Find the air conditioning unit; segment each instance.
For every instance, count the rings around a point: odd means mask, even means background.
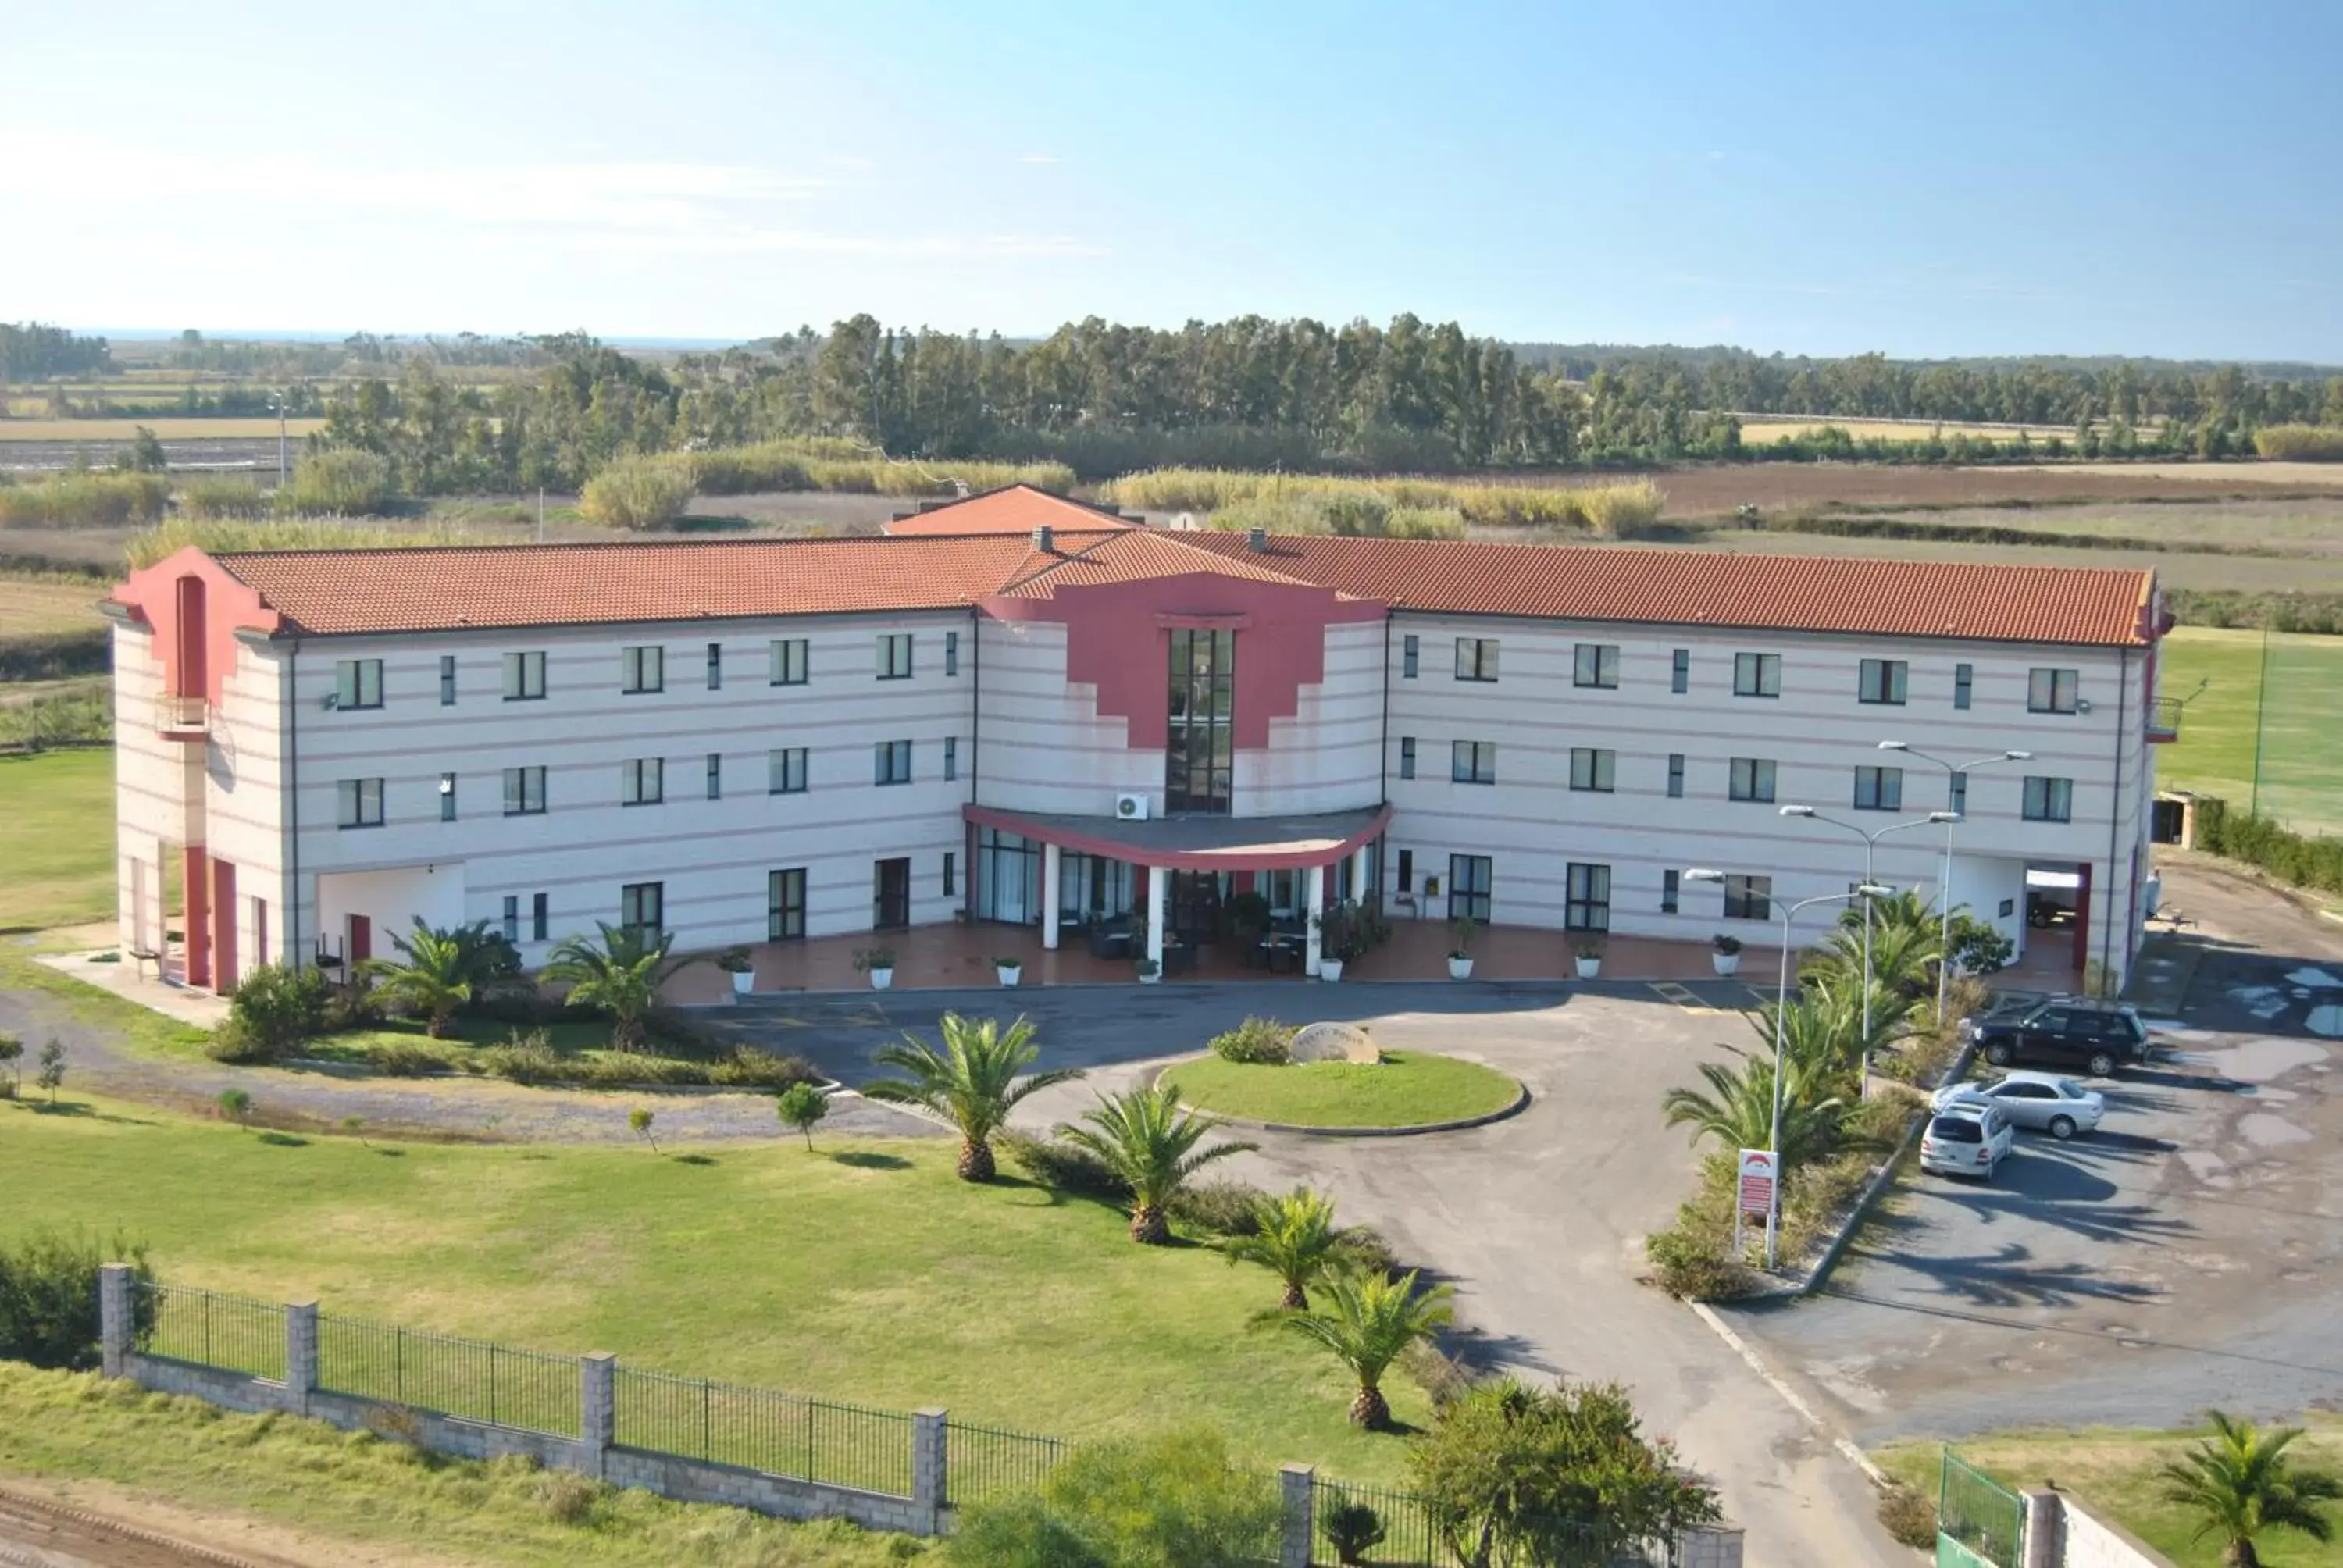
[[[1131,821],[1146,821],[1150,815],[1150,798],[1144,793],[1126,793],[1116,796],[1114,813],[1117,819]]]

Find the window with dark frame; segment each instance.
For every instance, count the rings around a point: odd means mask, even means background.
[[[1672,651],[1671,689],[1673,694],[1687,694],[1689,688],[1690,649],[1680,648]]]
[[[1496,639],[1459,637],[1455,645],[1455,678],[1461,681],[1492,683],[1498,679],[1498,643]]]
[[[538,891],[532,897],[531,941],[541,942],[549,940],[549,894]]]
[[[1418,678],[1420,664],[1420,640],[1418,636],[1410,634],[1403,637],[1403,677],[1411,679]]]
[[[1956,665],[1954,673],[1953,707],[1957,710],[1967,710],[1972,707],[1973,687],[1973,666],[1966,661]]]
[[[1606,864],[1569,862],[1566,866],[1565,930],[1603,933],[1609,929],[1612,868]]]
[[[1615,751],[1608,749],[1572,748],[1570,754],[1570,789],[1574,791],[1612,792],[1615,789]]]
[[[1447,885],[1448,918],[1453,920],[1468,918],[1483,925],[1489,923],[1492,902],[1493,859],[1489,856],[1451,855],[1449,859],[1449,880]]]
[[[776,686],[808,684],[809,672],[809,640],[803,638],[772,639],[769,645],[769,684]]]
[[[1729,772],[1729,799],[1735,801],[1770,803],[1775,799],[1776,765],[1774,759],[1735,758],[1731,759]]]
[[[2026,820],[2065,823],[2071,820],[2073,782],[2070,778],[2027,776],[2024,780],[2023,816]]]
[[[1668,756],[1666,795],[1671,798],[1682,798],[1684,793],[1685,754],[1673,753]]]
[[[1681,872],[1674,868],[1663,870],[1660,911],[1664,914],[1679,913]]]
[[[1615,689],[1619,686],[1621,649],[1619,645],[1579,643],[1574,646],[1574,685],[1579,688],[1600,689]]]
[[[1903,705],[1907,701],[1908,661],[1866,658],[1859,661],[1858,700],[1866,705]]]
[[[501,933],[508,943],[518,944],[520,940],[520,902],[518,895],[505,895],[502,900]]]
[[[376,658],[340,660],[337,666],[336,707],[342,709],[380,709],[383,705],[382,660]]]
[[[645,882],[622,885],[619,928],[645,946],[656,944],[664,932],[664,882]]]
[[[625,646],[622,649],[622,693],[630,694],[659,693],[664,689],[664,645]]]
[[[340,780],[337,786],[338,808],[337,825],[343,829],[377,827],[384,824],[384,780],[379,778]]]
[[[1948,788],[1947,809],[1954,813],[1965,818],[1966,814],[1967,778],[1965,771],[1957,771],[1948,774]]]
[[[1401,737],[1400,743],[1399,777],[1403,779],[1413,779],[1417,775],[1417,745],[1415,737]]]
[[[957,677],[959,668],[960,632],[953,630],[945,633],[943,674],[947,677]]]
[[[713,801],[722,798],[722,754],[719,752],[706,753],[706,798]]]
[[[544,699],[547,690],[547,655],[542,651],[508,652],[503,657],[503,699],[508,701]]]
[[[956,854],[952,851],[945,851],[942,857],[940,894],[947,897],[956,896]]]
[[[2029,671],[2028,709],[2029,712],[2071,714],[2079,711],[2079,673],[2071,668],[2036,668]]]
[[[503,769],[504,814],[509,816],[544,813],[547,809],[546,768],[540,765]]]
[[[723,649],[721,642],[710,641],[706,646],[706,685],[708,689],[714,690],[720,689],[722,685]]]
[[[769,905],[768,940],[800,940],[806,933],[806,892],[807,872],[803,868],[769,870],[768,879],[768,900]]]
[[[1452,781],[1479,785],[1493,785],[1496,781],[1496,743],[1459,740],[1452,744]]]
[[[1770,876],[1728,874],[1724,879],[1724,919],[1764,920],[1772,919]]]
[[[1224,629],[1174,628],[1170,631],[1168,722],[1166,750],[1166,813],[1227,814],[1232,809],[1234,631]]]
[[[880,786],[905,785],[912,782],[912,742],[908,739],[876,742],[874,749],[874,784]]]
[[[663,758],[626,759],[622,764],[621,805],[632,807],[663,803]]]
[[[458,668],[456,655],[442,655],[439,660],[439,699],[442,706],[455,706],[458,697]]]
[[[909,633],[880,634],[877,640],[877,678],[883,680],[910,678],[913,673],[913,636]]]
[[[1904,772],[1899,767],[1866,766],[1856,767],[1853,803],[1854,809],[1870,810],[1901,810]]]
[[[1412,894],[1413,890],[1413,850],[1406,849],[1398,850],[1396,859],[1397,890],[1401,894]]]
[[[1781,655],[1752,652],[1739,652],[1735,655],[1734,692],[1735,696],[1776,699],[1781,695]]]
[[[452,822],[458,819],[457,774],[453,772],[443,772],[440,777],[438,790],[440,819],[443,822]]]
[[[956,780],[958,776],[957,762],[957,737],[946,737],[943,740],[942,763],[942,777],[947,781]]]

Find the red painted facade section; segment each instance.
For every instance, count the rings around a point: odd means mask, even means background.
[[[1266,749],[1271,719],[1297,714],[1300,688],[1323,681],[1325,633],[1329,625],[1380,621],[1389,613],[1383,603],[1345,598],[1330,589],[1203,572],[1125,582],[1063,587],[1048,598],[993,598],[983,602],[984,611],[1003,621],[1057,621],[1068,627],[1068,680],[1096,685],[1098,714],[1126,719],[1131,750],[1161,749],[1168,740],[1170,628],[1242,625],[1236,636],[1233,741],[1239,749]]]
[[[164,665],[164,692],[176,697],[201,697],[216,706],[222,700],[222,682],[236,663],[236,634],[244,628],[275,633],[282,620],[256,590],[240,582],[200,549],[190,547],[130,576],[111,596],[113,601],[135,608],[140,618],[154,628],[156,651]]]
[[[1310,849],[1276,852],[1247,848],[1187,851],[1145,849],[1103,836],[1094,836],[1052,824],[1042,824],[1011,811],[970,803],[961,808],[967,821],[1060,846],[1063,849],[1090,854],[1133,865],[1214,873],[1303,869],[1334,864],[1383,834],[1394,812],[1387,803],[1366,826],[1341,841]]]
[[[224,995],[233,991],[238,982],[238,948],[236,928],[236,867],[231,862],[216,859],[211,861],[213,879],[211,914],[213,928],[213,990]]]
[[[186,846],[182,849],[183,867],[182,885],[184,904],[182,923],[186,985],[209,988],[212,982],[209,866],[206,852],[201,846]]]

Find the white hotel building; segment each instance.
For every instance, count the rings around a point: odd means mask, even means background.
[[[2140,935],[2155,741],[2171,737],[2156,668],[2164,618],[2152,573],[1604,548],[1148,532],[1079,504],[1017,488],[927,511],[883,538],[174,555],[115,590],[121,938],[133,950],[168,951],[186,983],[226,990],[255,963],[378,953],[417,916],[437,926],[484,919],[512,935],[530,960],[599,920],[671,930],[679,951],[974,920],[1037,927],[1050,948],[1064,925],[1135,913],[1151,942],[1207,923],[1232,893],[1253,890],[1292,914],[1340,897],[1518,927],[1705,941],[1720,930],[1766,942],[1785,901],[1845,890],[1863,869],[1861,831],[1956,809],[1950,896],[2025,943],[2028,870],[2062,872],[2079,891],[2072,960],[2126,975]],[[1944,873],[1945,829],[1926,826],[1879,840],[1875,876],[1935,898]],[[1795,802],[1837,821],[1785,818]]]

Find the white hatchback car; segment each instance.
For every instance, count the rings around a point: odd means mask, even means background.
[[[1986,1102],[1964,1100],[1935,1112],[1922,1136],[1920,1161],[1925,1172],[1992,1179],[2001,1159],[2009,1152],[2015,1140],[2010,1122],[1996,1105]]]
[[[2045,1131],[2062,1141],[2097,1130],[2105,1111],[2105,1097],[2054,1072],[2013,1070],[1993,1084],[1960,1083],[1937,1091],[1933,1108],[1940,1111],[1963,1103],[1983,1103],[1996,1106],[2015,1127]]]

